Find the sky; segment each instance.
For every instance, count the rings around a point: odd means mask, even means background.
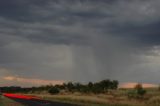
[[[20,86],[32,86],[46,84],[51,84],[60,83],[68,81],[85,82],[91,81],[96,82],[105,79],[117,80],[121,82],[131,82],[150,83],[159,84],[160,82],[159,78],[160,74],[160,20],[160,0],[0,0],[0,86],[9,86],[13,85]]]

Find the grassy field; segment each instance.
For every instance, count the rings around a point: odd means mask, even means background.
[[[5,97],[0,97],[0,106],[24,106],[21,104],[16,102]]]
[[[160,106],[160,91],[158,91],[158,89],[154,88],[156,89],[145,89],[147,90],[147,94],[142,98],[138,99],[134,98],[128,98],[127,94],[129,90],[130,89],[122,89],[110,91],[106,94],[90,94],[72,93],[73,94],[69,93],[67,95],[67,93],[55,95],[43,94],[33,94],[47,100],[53,101],[66,102],[64,103],[78,104],[82,106]],[[32,93],[31,95],[33,95]]]

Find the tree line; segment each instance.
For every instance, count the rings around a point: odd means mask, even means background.
[[[105,79],[107,80],[103,80],[98,82],[92,83],[94,82],[90,82],[86,84],[84,84],[77,82],[75,83],[71,82],[65,83],[61,85],[49,85],[37,87],[31,87],[25,88],[13,86],[7,87],[0,87],[1,92],[10,93],[27,93],[31,92],[33,93],[39,91],[39,92],[44,91],[46,91],[52,94],[56,94],[61,92],[62,91],[73,93],[75,92],[88,93],[95,93],[95,94],[108,92],[109,89],[117,89],[118,87],[119,82],[117,80],[113,80]]]

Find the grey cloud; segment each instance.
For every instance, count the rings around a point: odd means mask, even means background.
[[[117,79],[123,82],[127,81],[148,82],[158,83],[158,60],[154,59],[159,57],[159,53],[160,37],[158,36],[159,32],[159,19],[160,15],[158,11],[159,9],[159,0],[152,1],[150,0],[120,0],[122,1],[114,0],[76,0],[78,1],[71,0],[67,1],[63,0],[59,1],[45,0],[40,1],[38,0],[7,0],[11,2],[2,1],[0,3],[0,13],[1,11],[0,20],[0,67],[8,68],[10,73],[10,74],[25,77],[33,77],[45,79],[57,79],[79,81],[85,82],[88,81],[95,81],[107,78]],[[144,75],[148,77],[152,77],[154,79],[145,79]]]

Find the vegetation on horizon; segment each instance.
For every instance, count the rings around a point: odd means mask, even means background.
[[[77,82],[77,83],[70,82],[62,84],[63,85],[49,85],[37,87],[24,88],[20,87],[13,87],[15,86],[7,87],[0,87],[0,88],[2,92],[13,93],[26,93],[31,92],[33,93],[39,91],[39,92],[42,91],[47,91],[51,94],[56,94],[60,92],[60,91],[64,91],[73,93],[73,92],[90,93],[96,93],[94,94],[104,93],[108,91],[110,89],[117,89],[118,87],[119,82],[116,80],[110,81],[112,80],[106,79],[108,80],[103,80],[99,82],[93,83],[94,82],[90,82],[87,84],[82,84]]]

